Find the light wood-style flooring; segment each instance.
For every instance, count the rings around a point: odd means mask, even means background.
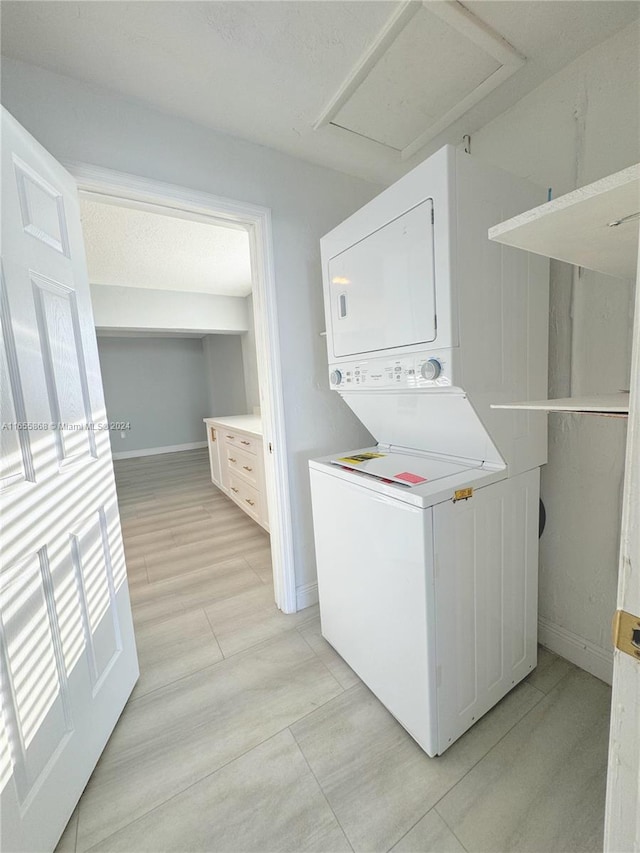
[[[321,637],[317,606],[287,617],[274,606],[268,536],[210,483],[206,451],[197,450],[116,462],[116,472],[141,673],[140,680],[59,844],[59,853],[94,851],[221,853],[299,851],[406,851],[444,853],[525,851],[551,853],[601,851],[610,695],[608,686],[541,648],[538,668],[440,758],[429,759]]]

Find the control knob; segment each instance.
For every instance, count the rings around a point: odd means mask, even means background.
[[[330,377],[331,384],[336,385],[340,385],[342,381],[342,372],[338,369],[336,369],[331,372]]]
[[[435,358],[429,358],[421,367],[421,374],[423,379],[430,380],[434,380],[438,378],[442,369],[441,363]]]

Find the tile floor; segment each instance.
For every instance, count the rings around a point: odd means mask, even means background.
[[[195,451],[116,462],[116,473],[141,671],[141,678],[58,846],[59,851],[214,853],[297,851],[407,851],[441,853],[525,851],[551,853],[601,850],[610,693],[608,686],[541,648],[538,669],[438,759],[428,758],[321,637],[317,607],[287,617],[274,608],[268,536],[210,484],[206,451]]]

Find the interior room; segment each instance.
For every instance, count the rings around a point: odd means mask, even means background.
[[[632,853],[640,848],[640,305],[637,295],[640,194],[640,2],[607,0],[379,0],[40,1],[2,0],[2,488],[0,838],[6,851],[404,851],[472,853],[524,851]]]
[[[203,416],[258,413],[260,406],[253,322],[251,267],[248,234],[240,228],[197,222],[162,211],[128,207],[85,196],[80,199],[81,219],[101,362],[110,421],[133,421],[123,436],[111,430],[112,451],[115,459],[125,458],[123,454],[170,451],[174,445],[204,445]],[[185,311],[196,293],[200,315],[192,308],[192,317],[174,315],[171,327],[166,324],[173,304],[181,302]],[[203,322],[202,306],[210,308],[205,319],[210,328],[196,329],[195,322]],[[177,402],[171,410],[161,404],[162,393]],[[235,328],[230,322],[232,310],[237,318]],[[126,376],[126,370],[139,371],[137,376]],[[150,397],[142,403],[139,396],[142,391]],[[135,300],[147,299],[142,309]],[[112,363],[120,352],[121,363]]]
[[[248,630],[253,638],[266,639],[280,617],[274,601],[268,515],[261,458],[260,407],[249,241],[245,230],[180,218],[156,211],[121,206],[84,197],[80,204],[102,379],[132,605],[136,618],[137,652],[143,674],[135,687],[138,696],[185,676],[224,654],[220,645],[225,621],[234,624],[229,648],[241,648]],[[219,600],[206,587],[214,568],[219,566],[227,581],[227,591],[249,593],[233,600],[232,619],[219,607],[216,635],[210,627],[206,608]],[[163,300],[180,300],[186,307],[195,292],[200,300],[191,316],[172,320],[194,328],[168,327]],[[185,585],[197,610],[167,618],[181,607]],[[224,329],[230,301],[240,318],[236,332]],[[154,307],[134,314],[136,300],[146,296]],[[208,300],[210,333],[203,330],[202,300]],[[193,623],[199,616],[201,623],[193,636]]]

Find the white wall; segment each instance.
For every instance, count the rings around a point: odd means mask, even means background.
[[[290,516],[292,520],[297,586],[305,586],[315,581],[315,567],[307,458],[341,448],[363,446],[370,438],[341,400],[328,389],[325,340],[318,335],[324,328],[319,249],[319,238],[378,192],[377,186],[279,153],[265,147],[220,134],[95,88],[23,63],[8,60],[3,63],[2,100],[6,107],[53,155],[63,160],[82,162],[168,182],[236,200],[271,207],[280,341],[284,380],[285,421],[291,492]]]
[[[248,329],[247,307],[245,298],[190,292],[91,284],[91,296],[96,328],[108,330],[127,329],[141,331],[151,330],[162,331],[168,330],[206,333],[211,332],[242,332]]]
[[[202,339],[206,374],[208,408],[206,417],[237,415],[246,414],[250,412],[247,406],[243,366],[243,351],[240,335],[209,335]]]
[[[254,318],[253,297],[251,293],[246,299],[248,332],[242,336],[242,356],[244,372],[244,379],[246,394],[247,412],[251,413],[256,409],[260,409],[260,395],[259,388]]]
[[[120,453],[205,442],[206,436],[202,419],[207,416],[207,388],[202,341],[197,338],[99,337],[98,346],[108,421],[130,421],[130,430],[110,432],[113,453]]]
[[[558,414],[549,416],[549,462],[543,470],[542,496],[547,508],[547,528],[541,540],[540,598],[541,638],[561,652],[591,665],[604,675],[611,647],[610,625],[615,603],[625,432],[625,421],[619,419]],[[639,28],[636,23],[595,48],[520,101],[517,105],[473,135],[471,153],[550,188],[556,196],[640,161],[640,133],[638,79],[640,48]],[[587,392],[610,392],[629,387],[632,292],[631,283],[584,271],[554,261],[551,266],[550,344],[549,396],[565,396]]]

